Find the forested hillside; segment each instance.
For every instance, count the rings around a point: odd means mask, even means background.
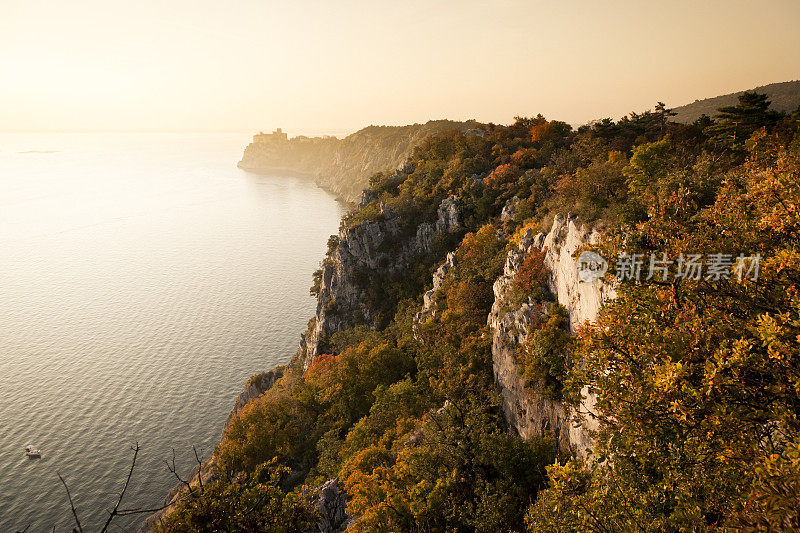
[[[676,114],[673,120],[687,124],[695,121],[703,115],[713,117],[716,113],[718,108],[725,106],[735,105],[738,98],[744,91],[700,100],[674,108]],[[771,102],[773,110],[791,113],[800,107],[800,80],[772,84],[756,87],[753,91],[767,95]]]
[[[156,529],[162,531],[396,531],[629,531],[800,529],[800,115],[774,112],[765,96],[748,92],[711,118],[682,125],[666,107],[577,128],[543,117],[519,118],[509,126],[486,125],[472,132],[448,131],[426,138],[400,169],[374,174],[361,203],[345,216],[310,289],[320,302],[295,359],[233,416],[213,457],[213,475],[191,491],[184,490]],[[575,279],[573,258],[589,249],[608,261],[608,271],[597,281]]]

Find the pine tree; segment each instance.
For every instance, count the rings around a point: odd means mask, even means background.
[[[719,113],[716,115],[717,123],[708,127],[704,131],[714,143],[736,149],[742,148],[744,143],[754,132],[762,127],[774,125],[780,117],[779,113],[769,109],[771,103],[767,95],[754,92],[743,92],[739,97],[738,105],[730,106],[725,106],[718,109]]]
[[[664,102],[658,101],[655,107],[655,114],[659,116],[661,125],[661,131],[664,130],[671,117],[678,115],[670,108],[666,108],[666,104]]]

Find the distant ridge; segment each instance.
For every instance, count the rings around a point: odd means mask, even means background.
[[[334,137],[311,137],[300,136],[289,139],[287,135],[279,129],[273,133],[255,135],[252,143],[246,147],[238,167],[249,171],[298,175],[314,179],[319,186],[346,201],[355,202],[359,200],[363,189],[368,186],[370,177],[376,173],[397,168],[405,161],[415,147],[421,144],[428,135],[450,131],[464,132],[482,126],[474,120],[463,121],[433,120],[426,123],[401,126],[368,126],[342,139]]]
[[[717,113],[717,109],[724,106],[736,104],[739,95],[746,91],[737,92],[696,101],[673,109],[677,114],[673,120],[683,123],[692,123],[704,114],[711,117]],[[800,80],[796,80],[771,84],[748,89],[767,94],[772,103],[771,108],[778,111],[792,112],[800,107]]]

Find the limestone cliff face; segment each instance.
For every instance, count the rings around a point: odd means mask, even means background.
[[[451,195],[439,204],[436,221],[421,223],[411,238],[405,238],[397,215],[385,209],[380,219],[361,222],[353,227],[343,226],[339,233],[339,244],[328,261],[324,262],[316,313],[308,331],[302,339],[297,357],[302,363],[304,369],[308,368],[316,356],[325,352],[327,339],[336,332],[361,324],[375,328],[379,326],[375,309],[367,295],[373,273],[383,275],[399,274],[409,267],[422,255],[431,252],[436,234],[456,232],[460,228],[459,205],[457,197]]]
[[[479,127],[475,121],[460,122],[445,120],[437,120],[425,123],[405,126],[370,126],[341,139],[330,137],[317,138],[297,137],[287,140],[279,139],[274,142],[259,142],[258,137],[246,148],[238,167],[252,171],[289,173],[313,178],[321,187],[348,201],[357,202],[370,177],[376,173],[402,166],[415,147],[431,134],[452,130],[463,132]]]
[[[550,272],[549,286],[554,299],[568,310],[572,330],[586,321],[595,321],[604,300],[615,297],[613,288],[600,281],[588,283],[579,280],[574,253],[584,244],[596,242],[599,236],[596,232],[588,232],[571,217],[557,216],[549,233],[533,235],[529,232],[520,242],[518,249],[509,252],[503,274],[494,284],[495,302],[487,321],[494,331],[492,352],[495,379],[503,398],[503,410],[511,426],[524,438],[547,431],[555,435],[559,451],[566,452],[573,450],[583,455],[592,443],[588,431],[595,427],[592,418],[584,415],[593,410],[594,400],[590,395],[580,407],[582,423],[576,426],[573,422],[573,413],[562,404],[528,388],[516,362],[516,351],[526,340],[533,317],[549,313],[549,302],[528,301],[513,309],[508,308],[507,295],[512,287],[514,278],[526,256],[535,248],[546,250],[544,261]]]
[[[596,231],[588,232],[585,227],[577,225],[574,217],[556,216],[550,232],[546,234],[538,234],[533,241],[539,249],[547,249],[545,263],[551,273],[550,288],[557,297],[558,303],[567,308],[570,314],[570,324],[573,331],[578,325],[596,320],[604,301],[615,297],[616,293],[613,287],[600,281],[589,283],[579,281],[576,261],[573,255],[582,245],[598,243],[600,236]]]

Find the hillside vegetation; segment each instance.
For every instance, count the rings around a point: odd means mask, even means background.
[[[695,121],[703,115],[714,117],[718,108],[736,104],[738,98],[744,91],[737,92],[706,99],[698,100],[692,103],[673,108],[676,114],[673,120],[687,124]],[[761,94],[766,94],[772,104],[772,109],[781,112],[792,112],[800,107],[800,80],[776,83],[757,87],[751,90]]]
[[[317,355],[304,346],[274,386],[235,413],[215,453],[215,479],[184,497],[156,529],[167,531],[304,531],[327,511],[314,503],[324,482],[337,479],[346,496],[347,520],[326,521],[323,530],[376,531],[648,531],[789,530],[800,526],[800,114],[774,113],[765,97],[749,92],[713,120],[680,124],[665,107],[579,128],[541,117],[519,118],[509,126],[482,125],[479,132],[446,131],[426,138],[400,169],[373,174],[365,200],[344,217],[339,236],[333,237],[312,293],[329,296],[308,329],[320,332]],[[576,310],[555,305],[544,250],[520,255],[537,231],[548,231],[556,214],[569,214],[569,219],[597,230],[601,240],[587,245],[611,262],[621,254],[640,258],[722,254],[729,259],[715,275],[616,277],[612,267],[603,282],[615,286],[616,298],[607,302],[596,321],[570,330],[568,315]],[[520,379],[532,401],[562,406],[574,415],[593,418],[588,450],[565,449],[545,424],[523,440],[510,424],[492,365],[497,352],[487,318],[494,307],[529,309],[531,318],[516,354]],[[505,277],[507,300],[497,301],[494,286],[515,256],[522,259],[515,272]],[[760,257],[759,275],[737,273],[734,257]],[[329,285],[347,281],[352,305]],[[580,412],[588,394],[594,398],[594,412]]]

